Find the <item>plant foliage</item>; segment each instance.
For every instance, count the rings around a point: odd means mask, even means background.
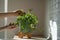
[[[28,11],[28,13],[26,13],[26,14],[21,16],[20,15],[17,17],[16,24],[17,24],[17,26],[19,26],[20,27],[20,29],[22,32],[26,33],[26,32],[32,32],[33,30],[35,30],[36,27],[36,25],[38,23],[38,19],[37,19],[36,15],[31,14],[31,12]],[[20,26],[19,26],[20,25]]]

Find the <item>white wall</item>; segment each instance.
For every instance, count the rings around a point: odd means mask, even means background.
[[[0,0],[0,12],[4,12],[4,0]]]

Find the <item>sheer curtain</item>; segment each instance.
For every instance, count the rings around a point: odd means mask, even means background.
[[[47,0],[47,4],[46,7],[47,5],[46,10],[47,8],[46,13],[47,13],[47,17],[48,23],[47,21],[48,25],[46,26],[49,26],[50,30],[49,33],[51,34],[52,38],[52,40],[57,40],[57,26],[58,28],[57,22],[58,18],[57,20],[58,10],[58,0]]]

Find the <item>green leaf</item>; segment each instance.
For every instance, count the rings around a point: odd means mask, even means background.
[[[18,25],[18,27],[20,22],[21,26],[20,24],[20,29],[22,32],[33,32],[31,31],[35,30],[36,27],[35,27],[38,22],[37,16],[33,14],[31,14],[30,10],[29,12],[22,16],[19,15],[16,20],[16,25]]]

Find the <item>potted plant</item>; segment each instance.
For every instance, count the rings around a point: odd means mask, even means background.
[[[19,15],[16,20],[16,24],[19,28],[20,32],[18,34],[19,37],[22,38],[24,37],[22,36],[28,36],[26,37],[31,38],[31,32],[33,32],[36,28],[36,24],[37,26],[38,21],[37,17],[35,15],[31,14],[31,10],[29,10],[28,13],[27,13],[23,15]]]

